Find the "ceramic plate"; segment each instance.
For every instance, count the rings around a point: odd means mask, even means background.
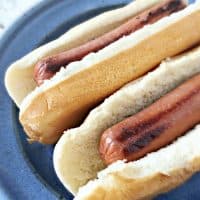
[[[129,0],[68,0],[61,0],[57,1],[51,0],[47,0],[32,9],[14,23],[4,35],[0,43],[0,131],[0,199],[24,199],[29,200],[40,199],[44,200],[61,199],[71,200],[73,197],[62,185],[57,178],[53,168],[52,158],[53,146],[46,146],[38,144],[28,144],[24,133],[18,121],[18,110],[8,96],[4,86],[4,77],[5,71],[9,64],[37,47],[56,38],[75,25],[80,23],[104,11],[125,5]],[[190,200],[200,200],[200,174],[196,174],[184,185],[155,199],[160,200]]]

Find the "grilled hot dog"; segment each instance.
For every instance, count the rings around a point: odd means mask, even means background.
[[[80,46],[61,53],[53,56],[48,57],[38,62],[35,67],[34,72],[34,79],[38,85],[42,84],[44,80],[49,79],[53,76],[59,71],[62,66],[66,66],[71,62],[81,60],[83,57],[92,52],[96,52],[122,37],[128,35],[133,32],[139,29],[148,24],[151,24],[166,16],[170,15],[172,13],[182,9],[187,6],[183,0],[167,0],[145,11],[112,31],[107,33],[102,36],[88,42]]]
[[[164,96],[156,102],[142,111],[133,116],[128,118],[112,127],[104,132],[101,138],[100,143],[99,151],[102,158],[107,165],[116,161],[125,159],[128,161],[132,161],[142,157],[151,152],[157,150],[173,141],[173,140],[182,135],[196,124],[200,122],[200,73],[171,92]]]

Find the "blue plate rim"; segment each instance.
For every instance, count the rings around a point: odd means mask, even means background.
[[[33,7],[28,10],[28,11],[21,16],[16,19],[5,31],[0,38],[0,60],[3,55],[4,55],[5,45],[6,44],[10,41],[13,40],[13,35],[17,34],[20,29],[20,27],[25,26],[26,26],[27,22],[33,18],[31,17],[38,15],[41,11],[47,7],[51,6],[55,6],[53,5],[56,4],[56,1],[52,0],[47,0],[49,1],[43,1],[38,3]],[[12,103],[10,103],[9,106],[10,106],[13,120],[12,123],[12,129],[15,135],[18,147],[19,147],[24,159],[30,168],[34,175],[44,186],[46,188],[58,198],[61,199],[67,199],[61,195],[52,188],[42,176],[38,173],[37,172],[27,156],[25,154],[22,149],[22,145],[19,141],[20,138],[19,137],[17,133],[16,135],[17,130],[16,132],[17,127],[15,125],[14,121],[16,121],[16,117],[13,116],[16,115],[15,109],[16,109],[15,105]],[[69,3],[73,1],[74,0],[66,0],[70,2]],[[4,84],[3,87],[5,88]],[[65,0],[61,0],[63,1]]]
[[[5,47],[7,43],[14,39],[13,35],[15,35],[19,32],[20,28],[21,27],[26,26],[26,25],[30,19],[31,20],[37,15],[44,9],[48,7],[50,7],[57,3],[53,0],[48,0],[50,1],[42,1],[37,3],[32,7],[27,10],[24,14],[16,18],[4,31],[0,38],[0,60],[3,55],[5,50]],[[28,157],[26,155],[23,149],[22,143],[20,142],[20,138],[17,132],[16,122],[18,118],[19,117],[14,115],[16,115],[16,107],[15,105],[12,101],[10,104],[12,116],[12,129],[16,139],[17,144],[19,148],[21,155],[22,153],[23,158],[27,164],[31,171],[38,180],[43,184],[45,188],[47,188],[49,192],[53,193],[57,198],[62,199],[66,199],[66,198],[62,196],[57,192],[56,192],[52,186],[48,184],[46,180],[38,173]],[[68,0],[70,2],[69,3],[74,0]],[[3,87],[5,88],[4,84]]]
[[[50,0],[46,1],[42,1],[37,3],[32,7],[30,8],[24,13],[20,16],[15,19],[4,31],[0,38],[0,60],[3,56],[5,49],[6,44],[11,41],[15,39],[14,38],[13,36],[17,34],[19,32],[20,28],[21,27],[25,27],[29,20],[31,20],[40,13],[43,9],[54,6],[57,2],[53,0]],[[12,123],[12,129],[16,139],[17,144],[19,148],[21,155],[22,153],[23,158],[27,164],[31,171],[38,180],[43,184],[45,188],[47,188],[49,192],[53,193],[57,198],[62,199],[66,199],[66,198],[62,196],[57,192],[56,192],[52,186],[48,184],[46,180],[38,173],[28,157],[26,155],[24,151],[23,152],[23,147],[18,134],[17,133],[17,129],[16,124],[15,124],[19,116],[15,116],[16,112],[15,113],[16,108],[15,104],[11,101],[9,102],[11,102],[9,106],[10,106],[12,115],[12,120],[11,125]],[[74,0],[68,0],[68,3],[72,2]],[[8,70],[6,68],[4,71]],[[5,85],[2,86],[5,88]]]
[[[47,7],[51,6],[54,4],[56,4],[56,1],[52,0],[47,0],[49,1],[43,1],[39,2],[32,7],[30,8],[24,13],[20,16],[15,19],[4,31],[0,38],[0,59],[3,55],[1,52],[3,51],[2,48],[6,46],[4,45],[9,41],[13,40],[12,37],[15,34],[17,34],[21,27],[25,26],[29,20],[31,20],[34,15],[34,17],[37,15],[44,9]],[[74,1],[72,0],[67,0],[70,1]]]
[[[23,150],[23,146],[21,142],[20,141],[21,139],[18,133],[17,127],[16,123],[19,123],[17,119],[19,119],[18,118],[17,114],[16,109],[18,109],[12,101],[11,105],[12,119],[12,127],[14,134],[15,135],[17,144],[19,148],[21,155],[22,153],[23,158],[27,164],[31,171],[34,175],[44,186],[46,188],[56,196],[57,198],[62,199],[67,199],[54,190],[54,188],[50,185],[48,183],[37,171],[33,165],[28,157]]]

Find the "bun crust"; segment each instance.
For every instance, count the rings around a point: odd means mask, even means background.
[[[67,32],[57,39],[42,46],[33,51],[11,65],[6,72],[5,83],[7,89],[9,94],[17,105],[19,107],[20,107],[22,100],[37,86],[33,79],[33,70],[36,63],[41,59],[45,57],[53,55],[67,50],[80,45],[113,29],[121,24],[138,13],[154,5],[161,0],[138,0],[122,8],[111,11],[106,12],[83,23],[73,28]]]

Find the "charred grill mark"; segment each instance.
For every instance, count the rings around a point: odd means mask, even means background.
[[[178,9],[176,8],[181,9],[185,7],[187,6],[182,2],[184,1],[176,0],[171,2],[170,2],[166,8],[165,7],[162,9],[171,10],[171,13],[177,10]]]
[[[153,12],[150,12],[149,14],[150,16],[154,16],[154,17],[159,15],[160,14],[165,13],[163,12],[168,12],[170,14],[174,12],[184,8],[185,7],[187,6],[183,3],[183,1],[181,0],[172,0],[167,3],[169,4],[167,4],[162,7],[158,9]]]
[[[124,149],[124,154],[126,157],[133,153],[138,151],[145,147],[156,138],[160,136],[168,127],[168,126],[166,123],[165,125],[161,125],[152,130],[146,132],[145,135],[144,135],[135,141],[134,141],[127,145]]]
[[[159,16],[164,16],[172,14],[172,13],[180,10],[186,7],[186,6],[183,2],[182,0],[172,0],[168,2],[167,1],[166,5],[161,6],[149,11],[148,15],[144,16],[144,18],[143,19],[140,17],[136,17],[137,20],[142,19],[140,22],[140,26],[142,24],[144,25],[148,23],[150,23],[155,20],[155,18],[159,17],[160,18]]]
[[[147,120],[149,121],[144,121],[140,123],[134,127],[128,128],[122,128],[122,132],[117,139],[118,141],[123,142],[136,135],[137,135],[142,132],[142,131],[147,129],[151,127],[156,122],[160,119],[160,116],[155,116],[157,117]]]
[[[47,59],[45,65],[48,67],[45,69],[49,72],[55,73],[59,71],[60,69],[60,63],[58,64],[51,65],[51,63],[56,63],[56,59],[52,57],[51,59],[51,57]]]

